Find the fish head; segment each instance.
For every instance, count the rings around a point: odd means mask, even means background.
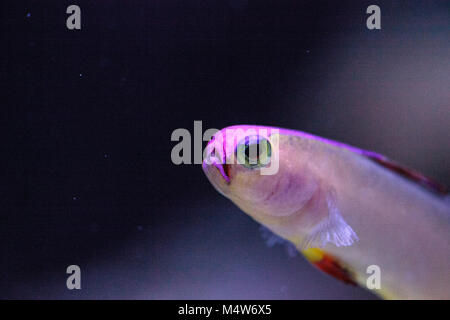
[[[217,190],[255,220],[259,222],[278,235],[303,249],[323,247],[329,242],[337,246],[349,246],[358,240],[358,236],[343,218],[339,208],[337,192],[331,177],[335,169],[332,157],[341,147],[324,139],[300,132],[291,130],[269,127],[244,125],[225,128],[216,133],[206,147],[203,169],[209,180]]]
[[[307,149],[303,152],[299,151],[298,145],[300,137],[293,136],[285,129],[261,126],[242,125],[224,128],[216,133],[206,147],[203,169],[210,182],[221,194],[228,198],[245,212],[260,222],[269,221],[276,224],[278,220],[296,214],[310,202],[319,188],[319,184],[311,173],[308,166],[309,153]]]

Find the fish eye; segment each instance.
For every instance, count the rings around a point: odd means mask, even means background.
[[[238,164],[240,164],[249,169],[254,169],[266,166],[270,162],[271,154],[271,145],[268,140],[259,136],[248,136],[241,140],[238,144],[236,150],[236,155]]]

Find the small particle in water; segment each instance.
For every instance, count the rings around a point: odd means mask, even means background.
[[[26,16],[28,18],[32,17],[31,16],[31,13],[27,13]]]
[[[81,77],[84,75],[81,73],[78,75]]]
[[[310,50],[306,50],[306,53],[310,53]]]
[[[75,201],[79,199],[75,196],[74,195],[72,199]]]
[[[138,231],[142,231],[143,229],[144,228],[140,225],[138,225],[137,228]]]

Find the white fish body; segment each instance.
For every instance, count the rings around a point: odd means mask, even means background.
[[[291,130],[280,129],[278,134],[279,170],[274,176],[263,176],[254,168],[249,169],[240,164],[204,164],[205,173],[216,188],[249,215],[281,237],[292,242],[305,253],[305,249],[319,247],[351,272],[353,280],[365,288],[368,275],[367,268],[372,265],[379,266],[381,273],[381,289],[374,292],[386,298],[403,299],[450,299],[450,206],[443,196],[433,193],[378,164],[362,154],[342,145]],[[237,146],[229,143],[221,149],[224,154],[222,159],[227,159]],[[272,141],[273,136],[265,135],[266,140]]]

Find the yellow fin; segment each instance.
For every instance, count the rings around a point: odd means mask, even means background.
[[[307,260],[317,268],[322,271],[342,281],[347,284],[357,285],[351,272],[340,263],[335,257],[321,249],[317,248],[310,248],[301,251]]]

